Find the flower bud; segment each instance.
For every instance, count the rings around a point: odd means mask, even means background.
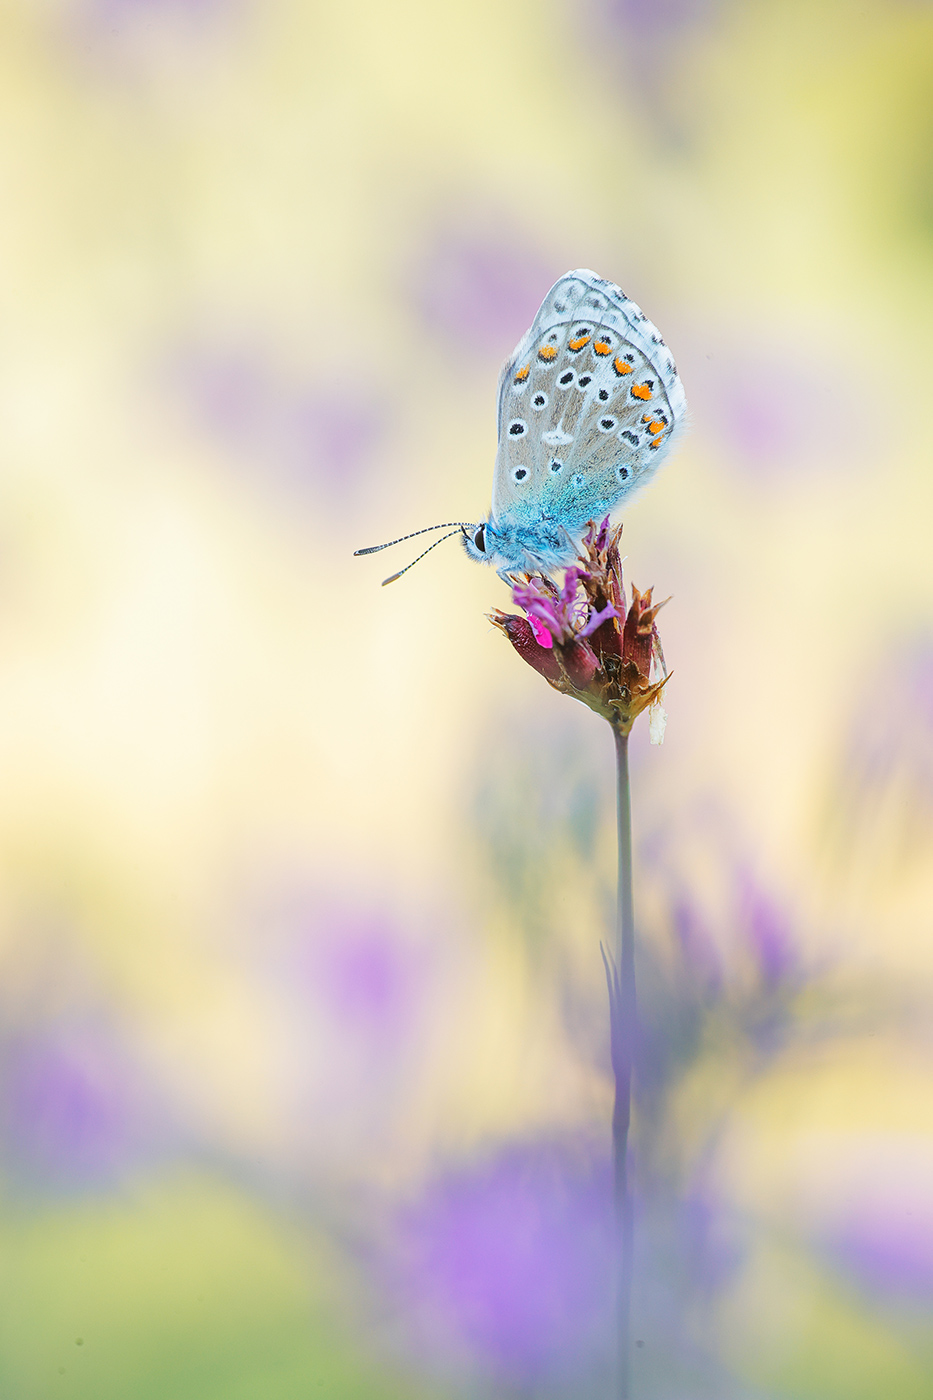
[[[531,625],[526,618],[497,611],[491,619],[506,635],[519,656],[550,682],[556,683],[562,680],[561,667],[554,650],[543,646],[536,640]]]
[[[559,691],[581,701],[608,720],[619,733],[627,734],[638,715],[651,706],[650,727],[652,743],[662,742],[665,716],[659,702],[668,677],[655,621],[662,604],[654,604],[651,589],[642,595],[633,585],[628,609],[618,545],[622,527],[610,529],[607,518],[599,526],[593,521],[582,541],[579,563],[567,569],[560,587],[546,574],[528,576],[513,585],[513,601],[525,611],[525,617],[498,612],[490,619],[505,633],[520,656]]]

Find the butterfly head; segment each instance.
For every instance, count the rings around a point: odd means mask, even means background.
[[[465,551],[472,560],[490,565],[505,579],[511,574],[547,573],[572,563],[576,557],[581,531],[573,531],[553,520],[539,517],[532,520],[499,521],[491,516],[475,525],[465,526],[462,535]]]
[[[465,550],[469,557],[475,561],[487,563],[492,562],[488,546],[492,541],[487,541],[488,521],[484,520],[475,525],[464,526],[462,538]]]

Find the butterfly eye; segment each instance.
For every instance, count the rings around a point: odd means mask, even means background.
[[[527,471],[524,467],[517,467],[513,472],[513,477],[516,482],[520,482],[525,479],[528,474]]]
[[[547,406],[548,400],[547,395],[542,392],[538,392],[534,397],[532,401],[533,407],[538,410],[540,410]]]
[[[485,524],[481,524],[476,531],[473,537],[473,543],[477,550],[482,553],[486,553],[485,530]]]
[[[568,388],[574,384],[576,376],[572,370],[567,370],[558,377],[558,385],[563,388]]]
[[[523,435],[526,431],[527,426],[523,419],[514,419],[509,425],[508,431],[510,436],[517,437]]]
[[[607,433],[612,431],[617,426],[617,420],[613,417],[604,417],[599,420],[599,428],[601,432]]]

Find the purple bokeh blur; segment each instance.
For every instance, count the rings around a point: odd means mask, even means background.
[[[240,0],[85,0],[75,6],[75,10],[89,27],[99,26],[113,31],[113,27],[121,24],[150,19],[155,15],[171,14],[197,21],[208,18],[240,5]]]
[[[374,897],[356,903],[298,883],[263,899],[250,918],[250,962],[273,997],[280,1028],[280,1066],[292,1147],[310,1168],[331,1170],[338,1159],[347,1173],[365,1166],[375,1150],[389,1155],[398,1142],[413,1104],[419,1103],[431,1065],[427,1052],[448,994],[449,966],[442,953],[446,928],[408,921]]]
[[[66,1187],[107,1183],[131,1161],[139,1144],[139,1090],[123,1050],[97,1028],[57,1029],[9,1043],[4,1050],[2,1076],[2,1115],[4,1154],[13,1171],[33,1182]]]
[[[933,1220],[920,1221],[902,1204],[900,1210],[874,1211],[848,1223],[832,1240],[832,1252],[848,1273],[865,1285],[890,1293],[914,1296],[921,1300],[933,1300]]]
[[[791,904],[759,867],[738,827],[726,811],[701,806],[684,814],[678,828],[659,830],[645,838],[640,851],[643,872],[653,885],[691,988],[706,1000],[733,999],[744,985],[743,995],[765,996],[796,985],[801,974],[799,944]]]
[[[847,376],[837,358],[807,348],[802,331],[800,343],[755,342],[753,338],[739,349],[726,346],[709,349],[707,343],[686,344],[679,357],[690,385],[692,413],[712,442],[719,443],[725,460],[753,478],[765,482],[820,471],[857,471],[867,469],[879,444],[876,423],[868,415],[866,404],[856,393],[857,376]]]
[[[684,100],[690,89],[683,83],[683,58],[693,43],[708,34],[722,10],[718,0],[586,0],[586,4],[572,6],[572,32],[584,42],[586,60],[598,62],[608,79],[610,92],[622,108],[625,134],[649,131],[659,146],[683,150],[696,142],[702,111],[696,100]]]
[[[504,217],[499,223],[490,213],[484,221],[465,217],[460,222],[449,218],[440,223],[409,276],[411,300],[428,326],[456,345],[458,351],[481,364],[486,356],[501,362],[530,325],[547,290],[566,268],[549,265],[538,248],[538,239],[524,235]]]
[[[365,1040],[380,1056],[404,1042],[417,1030],[427,971],[422,952],[404,941],[390,919],[380,912],[336,908],[315,922],[307,942],[299,936],[295,946],[295,968],[299,985],[324,1002],[334,1018],[348,1034]]]
[[[721,991],[723,983],[722,957],[705,914],[689,896],[685,890],[673,893],[670,905],[670,919],[678,950],[684,966],[689,969],[691,980],[697,991],[707,997],[713,998]]]
[[[867,788],[874,788],[889,782],[901,772],[909,771],[915,795],[920,801],[933,805],[933,637],[922,635],[908,640],[879,657],[873,648],[871,656],[874,673],[867,677],[859,691],[859,702],[851,727],[846,765]]]
[[[453,1371],[462,1365],[516,1387],[558,1379],[572,1368],[579,1378],[602,1366],[610,1342],[612,1206],[609,1161],[556,1142],[540,1141],[509,1145],[487,1160],[437,1177],[400,1219],[391,1291],[401,1302],[416,1345],[435,1366]]]
[[[832,1223],[821,1231],[831,1259],[860,1287],[896,1301],[928,1306],[933,1299],[933,1159],[927,1137],[906,1135],[856,1140],[846,1144],[845,1160],[839,1165],[837,1190],[829,1211]]]
[[[709,21],[719,8],[715,0],[593,0],[593,8],[598,20],[610,30],[617,27],[628,37],[668,37],[677,32]]]
[[[740,866],[734,874],[738,921],[747,938],[762,985],[767,989],[774,988],[793,971],[796,961],[790,922],[786,911],[779,903],[755,878],[749,869]]]
[[[344,506],[363,485],[388,421],[385,400],[371,382],[362,391],[354,374],[342,378],[333,370],[300,382],[275,371],[258,349],[216,345],[189,349],[175,357],[168,374],[170,389],[181,401],[195,423],[227,453],[269,484],[305,494],[310,491],[337,506]]]
[[[166,92],[165,79],[170,73],[173,83],[185,72],[184,90],[190,94],[197,90],[191,81],[202,69],[204,61],[223,51],[222,35],[235,29],[235,21],[246,9],[251,0],[66,0],[56,17],[62,39],[67,43],[72,59],[77,59],[82,76],[114,86],[135,99],[152,84]],[[177,101],[179,88],[171,88]]]

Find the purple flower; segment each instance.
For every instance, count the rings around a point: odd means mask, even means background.
[[[400,1271],[407,1312],[417,1318],[423,1346],[438,1360],[459,1368],[465,1362],[513,1383],[531,1382],[592,1360],[607,1325],[610,1298],[611,1202],[608,1168],[561,1147],[548,1143],[510,1147],[483,1165],[451,1174],[436,1181],[401,1222]]]
[[[756,344],[752,334],[739,350],[724,344],[712,357],[696,349],[692,378],[696,386],[693,402],[699,421],[705,421],[706,431],[722,445],[720,455],[763,482],[843,468],[848,475],[866,465],[879,448],[877,430],[857,392],[857,366],[846,366],[804,350],[807,338],[802,329],[797,343]],[[814,381],[822,386],[816,398],[809,392]]]
[[[908,1208],[899,1214],[873,1211],[850,1220],[831,1240],[831,1251],[850,1274],[866,1285],[887,1293],[933,1300],[933,1219],[918,1219]]]
[[[790,926],[784,911],[757,883],[747,871],[739,870],[736,877],[738,897],[738,914],[755,954],[762,981],[766,986],[775,987],[793,968],[796,962]]]
[[[433,247],[420,255],[413,280],[414,295],[426,320],[457,341],[459,350],[501,356],[501,343],[515,339],[531,320],[540,302],[540,287],[553,281],[553,274],[544,260],[529,249],[529,237],[516,230],[508,230],[501,215],[494,212],[483,226],[465,216],[439,230]]]
[[[136,1132],[135,1094],[123,1058],[96,1032],[61,1031],[45,1038],[35,1037],[7,1047],[2,1082],[2,1118],[8,1146],[13,1158],[33,1176],[81,1181],[108,1178],[131,1153]]]
[[[667,39],[679,30],[698,25],[716,10],[709,0],[601,0],[597,7],[604,22],[620,27],[627,37],[636,36]]]
[[[353,1034],[377,1042],[384,1048],[408,1039],[419,1014],[424,979],[420,956],[400,939],[397,932],[382,916],[344,916],[333,917],[311,956],[311,969],[319,996],[325,1001],[336,1021]]]
[[[842,1135],[825,1143],[832,1172],[832,1187],[820,1201],[818,1231],[833,1258],[845,1269],[847,1276],[867,1289],[906,1302],[912,1299],[927,1307],[933,1298],[933,1195],[929,1186],[933,1177],[933,1153],[929,1139],[921,1133]]]
[[[559,590],[545,577],[527,579],[526,583],[513,585],[513,601],[525,611],[539,644],[549,648],[557,641],[565,644],[571,642],[581,631],[586,615],[586,603],[578,598],[578,580],[582,571],[572,566],[566,572],[564,583]]]
[[[513,600],[525,611],[525,618],[499,611],[490,618],[505,634],[521,657],[558,690],[579,699],[626,733],[642,709],[652,706],[652,740],[659,743],[663,730],[660,697],[666,678],[655,618],[662,604],[653,604],[651,589],[644,596],[633,586],[631,606],[627,608],[618,543],[622,527],[610,530],[608,518],[599,525],[591,521],[577,564],[567,569],[560,587],[545,575],[531,576],[513,586]]]
[[[374,449],[385,431],[386,417],[377,385],[364,403],[350,391],[336,373],[332,379],[289,377],[277,372],[259,346],[213,346],[191,348],[176,356],[169,370],[171,392],[178,393],[197,422],[230,454],[261,467],[264,476],[294,489],[313,484],[334,499],[350,496],[364,478]]]
[[[261,896],[253,915],[257,974],[268,977],[280,1012],[275,1048],[276,1083],[286,1105],[287,1131],[296,1151],[312,1162],[338,1161],[345,1176],[369,1167],[374,1155],[393,1150],[434,1069],[429,1045],[446,1008],[449,968],[435,951],[446,934],[442,928],[408,930],[379,899],[348,903],[300,885]]]

